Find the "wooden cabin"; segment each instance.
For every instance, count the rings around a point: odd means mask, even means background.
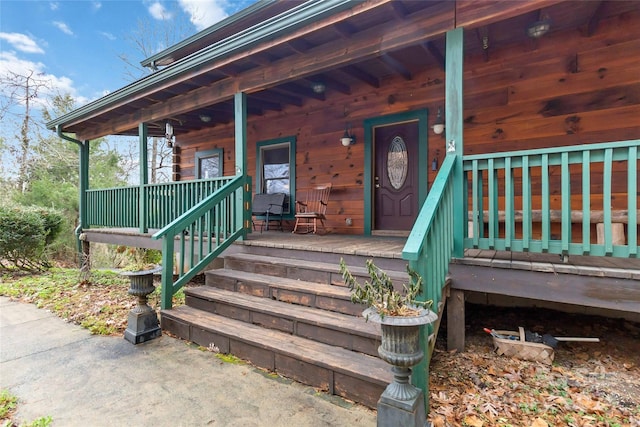
[[[423,296],[441,316],[447,302],[448,345],[464,350],[464,302],[535,304],[640,320],[640,272],[638,236],[638,169],[640,134],[640,3],[631,1],[514,1],[264,0],[142,62],[154,71],[144,78],[48,123],[63,138],[77,142],[81,155],[80,238],[84,243],[102,242],[161,248],[163,252],[162,328],[205,346],[212,345],[295,379],[372,406],[392,375],[375,355],[380,332],[357,317],[361,308],[352,306],[337,270],[340,257],[362,275],[365,259],[372,258],[400,282],[407,263],[425,277]],[[173,144],[173,183],[148,185],[146,161],[141,162],[141,185],[122,189],[91,189],[87,183],[90,140],[107,135],[139,135],[141,158],[145,160],[148,137],[167,137]],[[299,203],[313,187],[331,183],[323,227],[315,234],[291,233]],[[282,229],[254,230],[251,224],[265,220],[264,215],[251,216],[253,196],[264,193],[284,193]],[[206,287],[187,289],[187,306],[171,308],[171,296],[194,276],[209,267]],[[414,370],[413,382],[427,390],[428,360]],[[432,348],[439,324],[424,328],[425,344]]]

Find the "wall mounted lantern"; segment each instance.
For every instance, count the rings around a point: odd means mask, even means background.
[[[173,145],[174,132],[173,127],[170,122],[166,122],[165,129],[165,135],[167,146],[171,148]]]
[[[438,110],[436,120],[433,126],[433,132],[438,135],[442,134],[445,128],[444,122],[442,117],[441,108],[438,108]]]
[[[204,114],[200,114],[199,117],[200,121],[204,123],[209,123],[211,120],[212,119],[211,116]]]
[[[343,135],[341,138],[341,144],[346,147],[355,144],[355,135],[351,134],[350,131],[350,126],[351,125],[347,124]]]

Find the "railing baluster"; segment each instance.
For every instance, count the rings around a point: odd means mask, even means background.
[[[582,166],[582,213],[583,217],[582,224],[582,251],[584,255],[588,255],[590,253],[591,243],[591,226],[590,217],[591,207],[590,203],[591,199],[590,193],[591,189],[590,175],[591,171],[590,151],[585,150],[583,153]]]
[[[496,177],[496,172],[494,168],[494,159],[489,159],[487,172],[488,176],[489,218],[489,249],[495,249],[495,240],[498,236],[498,185]]]
[[[628,177],[627,184],[628,203],[627,201],[628,211],[628,217],[627,232],[628,236],[627,243],[629,256],[638,257],[638,219],[637,215],[638,203],[638,147],[628,147],[628,154],[627,173]]]
[[[522,231],[523,251],[527,252],[529,249],[529,244],[532,237],[532,221],[531,214],[532,206],[531,183],[531,174],[529,166],[529,156],[522,156],[522,210],[523,214],[522,221]]]
[[[542,251],[548,253],[550,241],[550,194],[549,171],[549,155],[547,154],[542,155],[541,174],[541,182],[542,186],[541,190],[542,222],[541,229],[542,227]]]
[[[611,255],[613,252],[612,225],[612,214],[611,210],[612,194],[612,173],[613,149],[609,148],[604,151],[603,191],[604,235],[605,251],[606,255]]]
[[[473,246],[477,248],[479,243],[480,235],[480,225],[482,221],[483,212],[481,207],[482,205],[482,185],[483,185],[478,168],[478,161],[474,160],[472,164],[472,212],[474,213],[472,217],[473,225]]]
[[[562,208],[561,217],[562,250],[563,254],[568,254],[571,241],[571,196],[569,160],[569,156],[566,152],[561,154],[561,204]]]
[[[515,224],[514,219],[514,198],[513,177],[511,165],[511,157],[505,157],[505,179],[504,177],[505,184],[505,192],[504,196],[505,200],[505,249],[510,251],[512,242],[514,238],[514,228]]]

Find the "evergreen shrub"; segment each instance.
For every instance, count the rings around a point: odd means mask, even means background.
[[[37,207],[26,207],[8,204],[0,204],[0,268],[9,269],[15,268],[28,271],[43,270],[50,267],[47,255],[48,246],[52,243],[61,230],[63,222],[63,217],[61,213],[53,209]]]

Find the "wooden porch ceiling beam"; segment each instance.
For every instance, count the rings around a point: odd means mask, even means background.
[[[334,31],[341,37],[345,39],[350,39],[353,35],[353,34],[357,33],[357,29],[351,24],[347,22],[339,22],[341,23],[336,23],[333,27]]]
[[[303,99],[297,96],[289,95],[274,91],[270,89],[268,93],[260,92],[251,94],[251,97],[262,100],[273,102],[280,104],[290,104],[299,107],[303,106]]]
[[[519,1],[505,0],[489,1],[484,0],[480,1],[455,1],[456,13],[456,19],[455,28],[463,27],[466,29],[470,29],[491,24],[498,21],[529,12],[548,7],[563,2],[563,0],[539,0]]]
[[[324,80],[327,86],[339,92],[348,95],[352,94],[351,93],[351,87],[347,84],[331,77],[330,76],[326,76],[325,75]]]
[[[250,93],[322,72],[328,69],[340,69],[354,63],[378,57],[383,53],[420,43],[443,34],[454,26],[454,12],[452,3],[443,2],[424,11],[412,14],[402,27],[393,22],[358,33],[338,48],[335,44],[321,45],[300,56],[296,61],[286,58],[264,67],[250,70],[233,79],[228,78],[177,96],[150,108],[120,117],[106,125],[77,133],[77,138],[90,139],[131,129],[142,121],[158,120],[173,114],[186,112],[231,99],[237,91]],[[201,74],[208,69],[204,66],[184,75]]]
[[[267,99],[268,97],[252,94],[250,99],[246,102],[252,107],[263,109],[263,110],[282,111],[283,108],[281,103],[271,101]]]
[[[603,16],[605,8],[607,7],[607,2],[600,1],[589,21],[587,25],[587,36],[590,37],[595,34],[599,25],[600,20],[601,16]]]
[[[443,71],[445,70],[445,58],[441,51],[438,49],[432,41],[428,41],[428,42],[421,44],[432,57]]]
[[[389,54],[384,54],[381,56],[381,60],[394,71],[402,76],[406,80],[412,80],[413,78],[411,71],[406,68],[401,62]]]
[[[310,50],[316,46],[313,45],[307,41],[301,38],[302,39],[290,40],[288,43],[289,47],[291,47],[295,52],[303,54]]]
[[[302,85],[294,83],[286,83],[275,88],[277,90],[282,90],[288,93],[292,94],[301,95],[305,97],[310,97],[315,99],[324,101],[326,98],[324,93],[317,93],[313,91],[312,86],[312,82],[308,81],[309,85]]]
[[[400,2],[395,1],[391,4],[394,12],[396,16],[400,19],[404,19],[409,13],[409,12],[404,5]]]
[[[348,65],[342,69],[342,71],[363,82],[374,88],[380,88],[380,82],[378,78],[364,71],[360,68],[354,65]]]

